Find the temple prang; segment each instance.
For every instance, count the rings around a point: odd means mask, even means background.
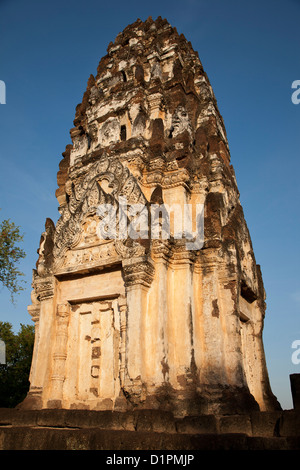
[[[70,132],[72,144],[67,146],[59,165],[57,197],[60,216],[56,224],[47,218],[38,251],[38,259],[32,282],[32,304],[28,309],[36,326],[35,343],[30,376],[30,389],[22,407],[37,410],[46,408],[126,411],[147,409],[169,411],[178,416],[245,414],[250,412],[279,410],[280,406],[270,387],[262,337],[266,305],[261,269],[256,262],[249,232],[245,221],[223,121],[211,85],[198,56],[191,43],[165,20],[148,18],[145,22],[139,20],[125,28],[109,46],[98,67],[96,75],[89,78],[82,102],[76,108],[74,127]],[[99,237],[99,207],[112,207],[118,215],[122,199],[130,206],[176,206],[180,208],[203,206],[203,244],[189,249],[187,233],[178,238],[171,219],[169,238],[149,238]]]

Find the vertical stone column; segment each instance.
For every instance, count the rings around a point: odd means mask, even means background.
[[[41,306],[39,302],[36,297],[34,289],[31,294],[32,305],[28,306],[27,311],[31,316],[32,320],[35,324],[35,332],[33,354],[29,378],[30,386],[28,394],[25,400],[22,404],[23,408],[39,409],[42,408],[42,399],[41,397],[43,388],[40,383],[36,379],[36,374],[37,372],[36,367],[38,354],[40,336],[39,329],[40,312]]]
[[[154,264],[150,257],[145,256],[131,259],[125,259],[122,263],[126,290],[127,302],[127,335],[126,358],[126,372],[125,389],[130,393],[132,398],[136,397],[139,401],[142,392],[141,389],[142,384],[143,370],[147,354],[144,341],[145,329],[144,321],[147,309],[147,295],[154,276]]]
[[[126,360],[126,330],[127,328],[126,323],[127,307],[126,298],[122,296],[123,297],[120,297],[118,302],[120,314],[120,384],[122,388],[124,385],[125,380]]]
[[[226,384],[226,373],[224,361],[223,327],[220,313],[219,296],[218,267],[218,256],[214,249],[207,248],[205,251],[200,253],[202,275],[201,276],[202,306],[201,319],[203,335],[202,354],[203,361],[200,373],[200,379],[201,385],[204,390],[206,385],[213,386],[221,384]]]
[[[113,398],[115,394],[114,371],[114,331],[112,303],[104,301],[100,303],[100,327],[101,349],[99,368],[99,388],[100,392],[99,395],[101,399],[109,399]]]
[[[203,295],[202,288],[202,271],[201,266],[198,260],[196,260],[192,268],[192,321],[194,357],[195,364],[197,372],[198,384],[201,379],[200,375],[204,362],[205,351],[203,347],[204,343],[204,339],[203,316],[203,310],[202,299]]]
[[[193,359],[197,377],[196,381],[198,386],[201,379],[200,376],[204,362],[205,352],[203,347],[204,343],[203,307],[202,298],[203,300],[203,272],[199,255],[196,255],[192,267],[192,290],[191,297],[192,319],[192,330],[193,352]],[[208,185],[207,178],[203,176],[203,180],[199,181],[193,181],[191,185],[192,189],[190,199],[190,204],[192,205],[193,209],[197,207],[197,204],[205,204],[206,192]],[[196,225],[192,230],[198,230],[198,221],[193,212],[193,221]]]
[[[155,277],[152,285],[151,294],[149,298],[146,320],[146,329],[147,333],[146,342],[146,347],[149,352],[147,360],[147,364],[146,372],[148,381],[153,384],[153,392],[163,384],[169,380],[168,349],[167,323],[168,309],[168,280],[167,275],[170,255],[171,251],[168,240],[161,240],[152,240],[152,256],[155,263]]]
[[[55,281],[53,276],[49,276],[39,277],[34,269],[33,276],[33,280],[32,284],[33,290],[31,294],[32,305],[28,306],[28,310],[35,324],[35,340],[30,375],[30,389],[27,396],[21,405],[22,408],[35,409],[43,409],[45,392],[47,388],[49,377],[50,349],[47,340],[52,331],[53,321],[53,304],[55,285]]]
[[[127,402],[123,392],[125,387],[126,367],[126,345],[127,341],[126,337],[127,327],[127,305],[126,296],[120,295],[116,301],[116,308],[118,308],[119,312],[118,318],[119,322],[119,340],[118,349],[115,353],[115,356],[118,352],[119,360],[118,362],[119,366],[118,374],[119,378],[119,387],[116,391],[119,395],[115,395],[114,406],[114,410],[119,411],[127,411]],[[116,318],[115,321],[116,324]]]
[[[39,331],[40,309],[40,305],[30,305],[32,306],[28,306],[28,311],[32,318],[32,320],[35,324],[35,331],[34,346],[34,350],[37,350],[39,345]],[[31,384],[31,387],[34,387],[35,377],[36,367],[37,355],[33,353],[33,358],[31,366],[30,375],[29,380]]]
[[[51,391],[47,406],[49,408],[59,408],[62,406],[63,392],[63,385],[65,378],[65,365],[67,353],[68,328],[70,312],[70,306],[67,302],[63,304],[57,305],[56,322],[56,335],[55,346],[53,356],[53,372],[51,378]]]
[[[100,318],[99,309],[96,304],[92,304],[91,309],[91,359],[91,368],[90,387],[88,390],[92,396],[99,397],[99,385],[100,367],[101,349],[101,345]]]
[[[168,319],[167,323],[168,339],[168,357],[170,384],[176,389],[182,390],[186,389],[191,378],[192,352],[193,345],[192,328],[192,307],[191,303],[192,299],[191,258],[192,253],[185,251],[184,245],[176,251],[170,261],[170,265],[168,271]]]
[[[219,299],[218,303],[220,311],[220,318],[222,319],[223,331],[223,339],[226,370],[226,380],[228,384],[237,387],[246,387],[246,378],[243,366],[242,345],[240,319],[238,308],[238,297],[239,281],[234,277],[229,275],[225,266],[219,269],[218,277],[219,281]]]
[[[153,93],[148,96],[149,103],[150,109],[150,119],[155,120],[153,119],[161,118],[163,114],[162,115],[161,107],[162,99],[163,97],[161,93]]]

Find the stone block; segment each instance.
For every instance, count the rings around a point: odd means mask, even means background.
[[[19,426],[35,426],[37,421],[38,412],[35,410],[21,410],[13,409],[12,418],[12,425]]]
[[[65,427],[84,428],[94,428],[110,430],[126,430],[135,431],[135,419],[132,413],[113,412],[109,410],[102,411],[76,410],[65,410]]]
[[[270,451],[275,450],[288,450],[288,446],[287,441],[285,438],[273,437],[249,437],[247,440],[247,449],[250,450],[266,450]]]
[[[215,416],[211,415],[204,415],[197,417],[186,417],[182,419],[177,421],[176,424],[177,432],[181,433],[196,434],[217,434],[217,422]]]
[[[297,412],[293,410],[289,410],[287,411],[283,411],[282,415],[279,422],[279,436],[299,436],[300,434],[300,412]]]
[[[114,412],[115,420],[113,424],[114,427],[111,429],[117,429],[130,431],[134,431],[136,428],[136,422],[135,417],[133,412],[120,413]]]
[[[173,414],[168,412],[164,412],[159,410],[139,410],[134,412],[136,420],[136,431],[151,432],[159,432],[176,433],[175,423]]]
[[[101,429],[122,430],[135,431],[135,418],[132,413],[123,413],[119,412],[105,411],[99,412],[95,411],[92,419],[89,424]]]
[[[0,426],[7,425],[12,425],[13,419],[13,415],[14,411],[13,409],[5,408],[0,408]]]
[[[297,436],[292,436],[286,437],[287,446],[286,446],[288,450],[300,450],[300,437],[299,435]]]
[[[180,450],[245,450],[248,446],[246,436],[242,435],[217,435],[212,437],[211,435],[194,435],[163,433],[102,430],[93,428],[87,429],[60,429],[17,427],[0,429],[0,450],[117,450]]]
[[[278,435],[278,430],[279,422],[282,412],[278,411],[279,412],[255,412],[251,413],[250,417],[252,426],[252,435],[255,436],[272,437]]]
[[[228,416],[223,416],[218,418],[218,429],[220,433],[238,433],[245,434],[251,437],[252,433],[252,430],[250,418],[248,415],[232,415]]]
[[[65,420],[65,414],[64,410],[46,409],[42,409],[44,410],[40,410],[37,416],[37,424],[38,426],[49,427],[63,427],[66,425]]]
[[[129,410],[130,408],[128,402],[125,397],[121,396],[116,398],[114,406],[114,410],[120,412],[125,412]]]

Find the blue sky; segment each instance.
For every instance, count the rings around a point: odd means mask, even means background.
[[[59,216],[55,191],[57,187],[56,176],[62,153],[70,142],[69,131],[73,126],[76,105],[80,103],[90,74],[95,74],[97,66],[109,43],[128,25],[138,18],[146,20],[148,16],[165,18],[191,41],[200,58],[214,90],[220,111],[224,119],[242,203],[253,244],[257,263],[261,265],[267,298],[267,310],[263,337],[269,374],[272,388],[284,409],[293,408],[288,374],[300,372],[300,364],[292,364],[292,342],[300,339],[300,292],[299,207],[300,185],[299,180],[300,106],[292,103],[292,82],[300,79],[299,47],[300,43],[300,0],[265,0],[246,2],[235,0],[213,0],[157,1],[145,2],[128,0],[109,2],[90,0],[80,1],[0,0],[0,79],[6,83],[6,105],[0,105],[0,219],[9,218],[21,227],[24,237],[23,247],[28,255],[20,266],[27,282],[26,290],[17,297],[15,306],[11,305],[9,292],[0,289],[0,321],[10,321],[17,332],[21,323],[30,324],[31,320],[26,307],[30,304],[31,276],[37,257],[36,253],[47,216],[56,222]]]

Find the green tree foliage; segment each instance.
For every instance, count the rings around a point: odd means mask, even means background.
[[[13,408],[24,400],[27,394],[29,387],[29,378],[34,342],[34,326],[20,324],[21,328],[17,335],[13,333],[11,324],[7,322],[0,322],[0,339],[4,341],[6,348],[6,364],[0,364],[0,407]]]
[[[18,270],[17,266],[20,260],[26,256],[25,252],[17,245],[23,240],[23,236],[20,232],[20,228],[8,219],[0,222],[0,283],[10,291],[12,302],[14,302],[14,295],[23,289],[22,283],[19,280],[20,276],[25,275]]]

